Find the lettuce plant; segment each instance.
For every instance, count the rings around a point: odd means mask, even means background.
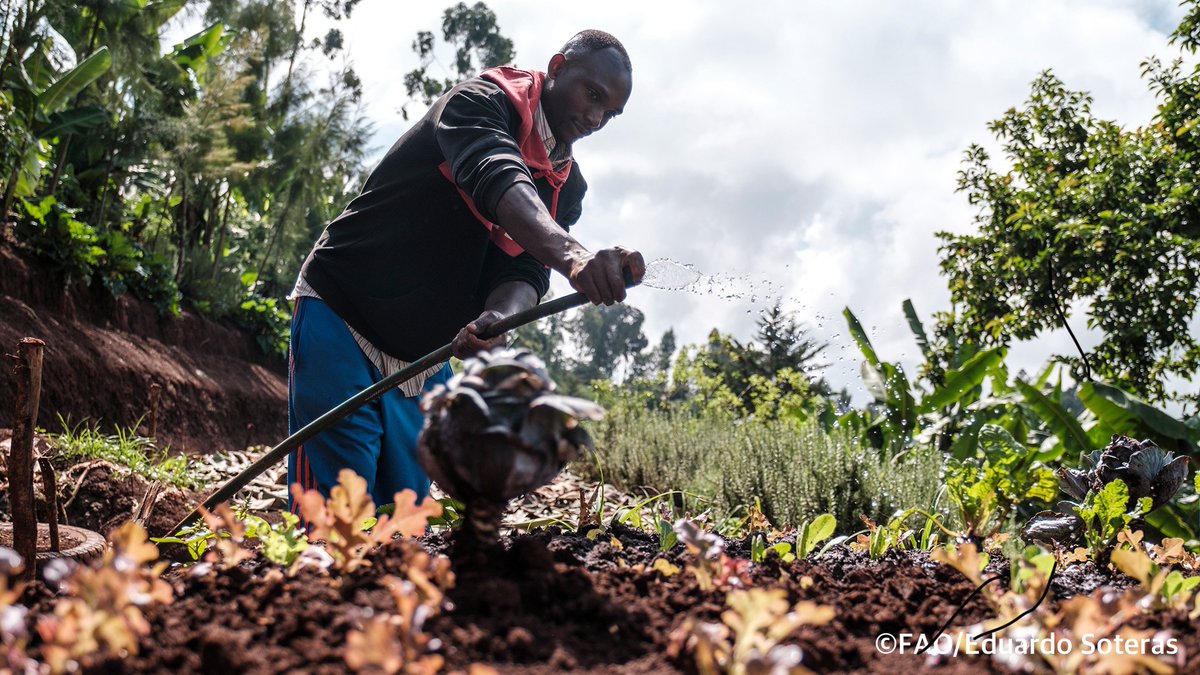
[[[366,481],[348,468],[339,472],[339,483],[332,488],[328,500],[317,490],[304,490],[296,483],[291,488],[302,517],[310,526],[310,539],[325,541],[337,567],[346,573],[370,564],[364,557],[371,549],[388,542],[397,534],[411,537],[423,535],[430,519],[442,515],[442,506],[434,499],[425,499],[418,505],[415,493],[409,489],[395,494],[393,514],[376,516],[375,504],[366,490]]]
[[[787,602],[787,593],[780,589],[751,588],[730,591],[726,597],[727,610],[721,614],[722,623],[698,622],[690,618],[672,634],[669,654],[675,658],[685,651],[693,652],[697,670],[703,675],[726,673],[745,675],[764,673],[810,673],[801,665],[803,654],[798,646],[779,644],[805,625],[822,625],[833,619],[835,615],[833,608],[818,605],[810,601],[801,601],[792,606]]]
[[[566,463],[579,457],[584,448],[592,448],[591,436],[578,424],[581,419],[599,419],[604,411],[595,403],[582,399],[558,395],[541,359],[524,350],[506,350],[493,353],[484,352],[464,362],[464,371],[426,395],[421,404],[428,420],[418,442],[418,460],[430,476],[448,495],[465,504],[467,529],[482,542],[494,542],[502,513],[507,501],[548,483],[562,470]]]
[[[1057,512],[1045,511],[1033,516],[1021,534],[1029,540],[1068,545],[1085,538],[1093,558],[1106,554],[1116,539],[1117,534],[1135,518],[1140,517],[1169,502],[1186,480],[1188,459],[1163,451],[1151,441],[1138,441],[1122,436],[1115,436],[1105,449],[1083,456],[1083,469],[1062,468],[1058,473],[1060,488],[1072,499],[1059,502]]]

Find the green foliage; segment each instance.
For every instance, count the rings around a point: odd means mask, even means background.
[[[23,211],[16,223],[16,236],[36,255],[58,270],[67,278],[78,278],[88,283],[105,253],[104,249],[99,246],[99,239],[93,227],[75,218],[77,211],[63,206],[52,196],[47,196],[37,203],[21,200]]]
[[[619,399],[606,403],[608,416],[596,425],[594,435],[608,481],[623,487],[646,486],[657,492],[678,489],[711,497],[717,515],[729,515],[760,498],[763,512],[776,523],[797,523],[827,512],[839,523],[855,522],[861,513],[879,520],[913,503],[931,504],[939,488],[941,456],[933,451],[917,450],[900,457],[861,446],[851,433],[838,429],[828,433],[812,422],[799,425],[784,421],[745,420],[738,422],[727,412],[714,411],[694,412],[680,405],[666,410],[648,408],[638,400]],[[590,472],[592,467],[576,466],[580,472]]]
[[[127,292],[155,304],[163,314],[177,314],[182,299],[218,318],[233,318],[257,332],[265,350],[279,352],[286,332],[282,297],[292,285],[305,252],[323,227],[348,200],[358,181],[369,131],[359,106],[362,84],[350,68],[333,73],[325,85],[309,71],[304,54],[319,47],[329,56],[341,43],[336,27],[316,42],[303,35],[309,11],[320,10],[333,21],[347,17],[357,0],[284,1],[218,0],[205,4],[205,26],[164,52],[161,45],[168,21],[187,4],[182,0],[78,4],[51,0],[28,4],[24,21],[12,25],[12,50],[0,65],[0,179],[4,180],[4,212],[15,212],[18,241],[57,268],[67,278],[102,284],[116,296]],[[250,294],[237,282],[247,272],[259,279]]]
[[[1122,480],[1117,479],[1105,486],[1102,490],[1089,492],[1083,503],[1074,508],[1075,513],[1083,520],[1085,541],[1093,559],[1101,559],[1110,552],[1117,539],[1118,534],[1129,527],[1130,522],[1148,512],[1152,505],[1152,499],[1148,497],[1143,498],[1133,505],[1133,509],[1127,510],[1130,501],[1128,488]]]
[[[288,511],[279,511],[280,521],[272,524],[262,517],[250,514],[244,509],[238,509],[234,515],[245,527],[244,539],[259,539],[263,556],[275,564],[286,567],[291,565],[309,546],[307,535],[298,526],[300,517]],[[157,544],[176,544],[185,546],[192,561],[199,561],[216,540],[218,536],[202,521],[194,525],[178,531],[171,536],[150,539]],[[222,533],[222,537],[228,537],[229,533]]]
[[[496,22],[496,15],[482,1],[468,7],[463,1],[443,11],[442,35],[445,42],[455,49],[453,71],[441,66],[449,77],[436,78],[429,74],[429,67],[437,63],[435,38],[432,32],[420,30],[411,46],[420,59],[420,66],[405,75],[404,81],[408,97],[427,105],[457,83],[474,76],[482,69],[510,64],[516,56],[512,40],[503,36]],[[407,106],[402,109],[403,118],[408,119]]]
[[[241,519],[246,526],[245,538],[258,538],[262,545],[262,554],[269,560],[281,566],[290,566],[310,544],[303,530],[298,528],[299,517],[288,511],[280,511],[281,521],[273,524],[260,517],[247,514]]]
[[[248,273],[242,279],[246,287],[245,296],[233,318],[236,323],[255,335],[260,347],[264,352],[286,359],[289,347],[291,319],[291,314],[287,302],[271,297],[264,297],[252,291],[256,275]]]
[[[74,425],[60,416],[59,423],[65,431],[50,437],[58,458],[68,461],[76,461],[84,459],[102,459],[125,468],[151,481],[160,481],[178,487],[195,489],[203,486],[191,475],[189,458],[182,455],[169,455],[169,448],[157,449],[152,440],[137,435],[135,431],[116,428],[114,434],[106,435],[82,423]]]
[[[818,516],[811,521],[804,522],[798,529],[795,552],[798,557],[805,558],[817,550],[817,546],[829,539],[834,535],[837,523],[836,519],[832,514],[826,513]]]
[[[1009,555],[1010,565],[1010,588],[1016,593],[1024,593],[1032,582],[1048,579],[1057,558],[1054,553],[1040,546],[1030,545],[1021,549],[1018,555]]]
[[[1071,90],[1048,70],[1035,80],[1025,106],[1011,109],[988,127],[1003,147],[1003,168],[996,168],[984,148],[974,144],[966,153],[958,187],[978,209],[976,234],[941,233],[942,272],[948,277],[952,301],[965,311],[945,321],[959,335],[988,345],[1028,339],[1065,322],[1072,306],[1085,302],[1089,325],[1103,336],[1087,358],[1095,375],[1157,402],[1175,397],[1163,384],[1173,375],[1186,380],[1200,368],[1200,349],[1188,326],[1196,315],[1200,286],[1200,232],[1195,228],[1200,195],[1195,186],[1196,141],[1200,136],[1195,120],[1200,116],[1200,69],[1186,73],[1179,62],[1167,66],[1152,58],[1143,65],[1143,73],[1159,100],[1158,114],[1149,124],[1128,128],[1093,116],[1089,94]],[[1076,379],[1086,378],[1088,362],[1070,357]]]
[[[17,221],[16,234],[25,247],[68,280],[78,279],[86,283],[101,283],[115,298],[127,292],[152,304],[164,315],[178,315],[180,295],[165,262],[161,258],[149,253],[120,230],[110,230],[99,233],[91,226],[77,218],[77,210],[66,207],[53,196],[48,196],[35,203],[22,199],[20,203],[24,212]]]
[[[1186,453],[1193,453],[1200,442],[1200,415],[1186,422],[1179,420],[1162,410],[1114,386],[1096,382],[1088,382],[1079,389],[1079,397],[1099,422],[1091,431],[1091,438],[1099,445],[1116,434],[1137,438],[1152,439],[1163,448],[1174,448]]]
[[[1016,440],[1003,428],[993,425],[986,425],[979,434],[979,447],[983,458],[956,461],[947,466],[945,478],[949,497],[958,509],[959,519],[966,529],[966,537],[984,538],[998,531],[1014,513],[1015,508],[1033,501],[1050,502],[1057,494],[1057,482],[1052,471],[1038,462],[1034,451]]]

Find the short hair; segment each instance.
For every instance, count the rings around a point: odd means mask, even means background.
[[[631,74],[632,70],[631,60],[623,44],[613,35],[601,30],[590,29],[579,32],[567,41],[559,51],[565,56],[581,55],[609,48],[615,49],[618,53],[626,70]]]

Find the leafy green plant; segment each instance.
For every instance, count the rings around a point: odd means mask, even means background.
[[[153,440],[137,435],[133,429],[115,428],[114,434],[106,435],[82,422],[74,425],[60,416],[58,421],[65,431],[49,436],[59,458],[66,460],[91,459],[102,459],[127,469],[150,480],[160,481],[177,487],[194,489],[202,487],[190,470],[190,460],[184,455],[170,455],[167,447],[158,450]]]
[[[776,542],[768,546],[764,535],[754,535],[751,539],[751,545],[750,556],[751,562],[758,563],[762,563],[766,561],[768,551],[774,551],[783,563],[789,563],[796,560],[796,556],[793,552],[793,546],[786,542]]]
[[[862,519],[867,528],[866,532],[858,535],[854,546],[867,552],[870,559],[875,560],[882,558],[892,549],[902,550],[907,547],[911,548],[915,532],[906,525],[906,518],[903,514],[888,521],[881,525],[863,515]]]
[[[795,555],[800,558],[806,558],[817,550],[817,546],[831,538],[835,532],[837,523],[835,517],[831,514],[826,513],[818,516],[812,520],[804,522],[799,528],[795,548]]]
[[[248,515],[242,519],[246,527],[246,538],[257,538],[261,542],[263,556],[276,564],[287,567],[293,564],[309,545],[308,539],[303,530],[299,528],[299,517],[288,511],[280,511],[281,522],[273,524],[258,516]]]
[[[286,302],[270,297],[264,297],[254,290],[258,277],[257,273],[244,273],[241,278],[244,289],[243,299],[232,317],[236,323],[254,334],[261,349],[266,353],[286,358],[290,339],[291,314]]]
[[[246,558],[245,551],[240,551],[247,540],[259,540],[263,557],[281,566],[290,567],[309,546],[307,535],[300,529],[298,516],[288,511],[279,511],[280,522],[272,524],[262,517],[251,514],[245,508],[231,509],[221,506],[215,514],[210,514],[202,521],[176,532],[170,536],[150,539],[157,544],[176,544],[185,546],[192,561],[199,561],[211,547],[221,549],[222,558],[226,563],[234,565]]]
[[[898,513],[883,524],[878,524],[863,515],[862,520],[866,526],[866,530],[856,533],[854,542],[851,546],[867,552],[871,559],[880,559],[891,550],[930,550],[938,545],[938,536],[936,531],[953,538],[957,534],[942,525],[939,517],[931,514],[920,508],[914,507]],[[909,520],[919,516],[925,519],[925,526],[919,533],[909,525]]]
[[[1093,560],[1103,559],[1112,549],[1119,533],[1128,528],[1130,523],[1150,510],[1152,505],[1151,498],[1145,497],[1135,501],[1130,509],[1130,497],[1128,488],[1122,480],[1116,479],[1100,490],[1089,492],[1082,503],[1074,507],[1074,511],[1082,521],[1084,538]]]
[[[987,425],[979,433],[979,449],[984,457],[954,462],[947,467],[945,478],[949,497],[958,510],[959,517],[965,528],[965,536],[978,539],[994,534],[1011,516],[1017,506],[1032,500],[1048,502],[1057,495],[1057,483],[1053,473],[1036,460],[1036,452],[1016,441],[1008,432],[999,426]]]

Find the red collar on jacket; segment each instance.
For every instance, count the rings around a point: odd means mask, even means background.
[[[497,84],[515,106],[521,118],[521,123],[517,138],[523,158],[537,178],[545,176],[556,191],[566,180],[571,170],[571,160],[567,161],[560,170],[554,171],[543,141],[537,131],[533,120],[534,112],[539,105],[546,75],[542,72],[521,70],[505,67],[487,69],[479,76]]]
[[[559,193],[570,173],[574,161],[568,160],[558,171],[554,171],[544,143],[534,125],[534,112],[540,103],[545,74],[538,71],[527,71],[504,67],[485,70],[480,76],[496,84],[515,106],[521,120],[516,139],[524,161],[531,170],[534,179],[545,178],[554,191],[549,211],[552,218],[556,218]],[[478,210],[472,198],[459,187],[459,194],[475,217],[489,230],[491,241],[510,256],[518,256],[524,249],[518,244],[498,225],[485,218]],[[440,172],[449,180],[454,183],[448,162],[443,162],[439,167]]]

